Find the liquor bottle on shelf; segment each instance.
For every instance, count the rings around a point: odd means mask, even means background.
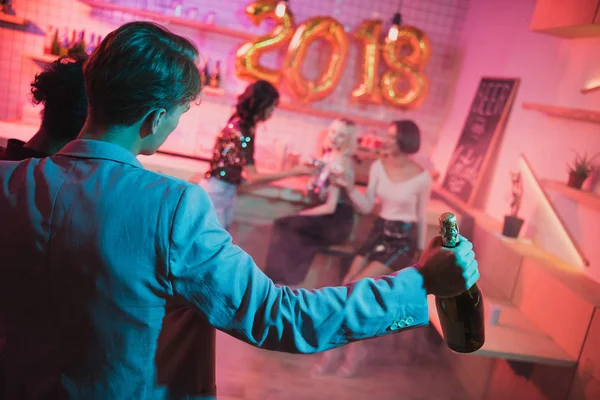
[[[210,58],[207,58],[204,64],[204,67],[202,73],[203,83],[205,86],[209,86],[210,82],[210,73],[209,68]]]
[[[49,53],[56,56],[59,56],[61,51],[61,46],[59,42],[59,36],[58,28],[54,31],[54,36],[51,44],[50,51]]]
[[[82,31],[77,34],[75,39],[72,44],[71,48],[69,50],[69,55],[72,56],[81,56],[85,54],[85,42],[84,38],[85,34],[85,31]]]
[[[74,29],[73,29],[71,37],[68,48],[71,49],[76,46],[77,42],[77,31]]]
[[[451,350],[461,353],[471,353],[481,348],[485,341],[484,299],[478,286],[474,284],[471,288],[454,297],[435,297],[436,307],[446,344]],[[443,213],[439,218],[439,232],[441,236],[443,247],[455,247],[458,243],[458,225],[455,215],[451,213]]]
[[[54,31],[52,25],[49,25],[47,30],[46,33],[43,52],[45,54],[49,54],[51,53],[52,43],[53,43]]]
[[[86,54],[90,55],[94,50],[96,45],[95,40],[95,35],[96,34],[92,33],[86,46],[85,45],[85,50]]]
[[[80,34],[80,40],[78,46],[79,46],[78,48],[81,54],[87,54],[86,51],[85,32],[85,30],[82,30]]]
[[[59,56],[64,56],[68,55],[69,45],[68,28],[64,28],[61,35],[60,44]]]
[[[182,1],[178,0],[176,1],[174,1],[172,5],[173,9],[173,13],[175,17],[179,18],[182,16],[182,12],[183,6]]]
[[[209,87],[218,88],[220,87],[221,80],[220,65],[220,61],[216,61],[215,66],[210,77]]]
[[[206,72],[205,70],[207,66],[208,61],[207,59],[203,59],[201,63],[200,71],[201,77],[201,81],[203,85],[205,85],[206,79]]]

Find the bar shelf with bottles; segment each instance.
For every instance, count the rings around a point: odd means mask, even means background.
[[[94,33],[87,35],[85,30],[78,31],[74,29],[63,28],[61,29],[50,26],[46,33],[46,38],[42,54],[31,54],[27,56],[33,60],[45,64],[53,62],[60,57],[65,56],[73,57],[84,56],[89,56],[102,41],[102,36]],[[215,65],[211,65],[210,59],[206,59],[201,69],[204,88],[203,92],[207,95],[214,96],[224,96],[225,92],[221,87],[222,76],[221,71],[221,61],[216,61]]]
[[[212,96],[223,96],[227,93],[225,91],[221,86],[222,80],[221,65],[221,61],[217,60],[212,66],[210,58],[206,58],[203,62],[201,68],[201,77],[204,85],[203,92],[204,94]]]
[[[87,56],[99,45],[102,40],[102,36],[94,33],[87,35],[85,30],[77,31],[76,29],[62,28],[61,29],[50,26],[46,32],[46,38],[42,54],[29,54],[28,57],[35,61],[43,63],[50,63],[63,56],[78,57]]]

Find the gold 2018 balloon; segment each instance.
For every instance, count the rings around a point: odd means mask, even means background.
[[[398,39],[394,41],[386,39],[383,49],[383,58],[386,64],[390,69],[382,75],[382,96],[389,102],[397,107],[404,109],[413,109],[421,105],[426,97],[428,89],[428,79],[422,71],[431,56],[431,47],[428,37],[423,32],[416,28],[404,25],[399,31]],[[408,54],[403,53],[408,50]]]
[[[320,100],[326,97],[332,92],[339,81],[344,70],[349,48],[349,40],[342,25],[334,19],[329,17],[316,17],[308,20],[299,25],[290,43],[284,60],[283,73],[284,81],[296,98],[306,103]],[[307,80],[303,75],[301,70],[310,45],[318,39],[325,39],[331,47],[328,64],[325,70],[317,79]]]
[[[380,104],[382,100],[380,89],[380,77],[379,73],[380,63],[380,54],[379,41],[381,34],[382,24],[382,20],[366,20],[354,31],[354,37],[362,42],[361,82],[357,88],[352,91],[351,96],[352,100],[359,103]]]
[[[288,6],[285,13],[282,17],[278,17],[275,13],[277,1],[269,0],[259,0],[249,4],[246,8],[246,13],[252,23],[258,26],[264,20],[268,18],[274,20],[276,24],[275,28],[269,33],[260,37],[253,41],[244,44],[236,51],[236,58],[235,69],[237,76],[250,80],[255,80],[262,79],[268,81],[273,84],[277,84],[280,80],[281,74],[281,70],[266,67],[261,65],[259,61],[261,55],[269,51],[286,46],[291,39],[294,33],[295,27],[294,17]]]

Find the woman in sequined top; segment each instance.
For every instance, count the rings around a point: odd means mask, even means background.
[[[238,186],[242,184],[262,184],[289,177],[309,174],[313,169],[302,164],[288,171],[267,174],[263,174],[257,171],[254,156],[256,127],[258,123],[268,120],[279,103],[279,94],[276,88],[267,81],[259,80],[249,85],[246,89],[238,98],[235,111],[217,138],[214,147],[209,169],[206,173],[201,185],[209,195],[215,207],[219,220],[224,228],[228,229],[233,218],[234,203],[237,193]]]

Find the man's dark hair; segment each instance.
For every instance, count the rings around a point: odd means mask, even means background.
[[[142,118],[154,108],[163,108],[169,111],[174,107],[193,101],[197,98],[202,89],[200,73],[197,67],[198,50],[189,40],[170,32],[158,24],[139,21],[125,24],[108,34],[88,59],[84,66],[84,74],[89,103],[89,115],[95,122],[108,126],[116,125],[129,126]]]
[[[86,120],[88,104],[83,75],[83,68],[85,57],[72,58],[62,57],[47,66],[44,71],[36,75],[31,85],[32,100],[34,104],[43,104],[41,128],[50,139],[63,140],[74,140],[80,132]]]

